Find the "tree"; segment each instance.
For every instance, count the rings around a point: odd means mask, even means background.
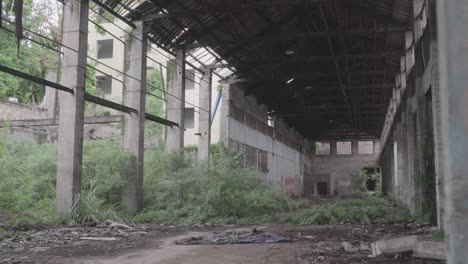
[[[51,49],[59,49],[60,36],[59,15],[54,14],[54,8],[45,1],[41,1],[25,0],[23,4],[23,33],[25,37],[20,43],[18,48],[14,33],[15,27],[14,22],[14,13],[10,10],[11,6],[10,1],[2,1],[2,16],[5,20],[1,21],[4,29],[0,29],[0,65],[6,66],[44,79],[46,70],[51,68],[58,69],[59,54]],[[26,103],[36,102],[42,99],[45,90],[44,86],[4,73],[0,73],[0,99],[5,99],[9,97],[17,97],[21,103]],[[48,41],[30,32],[32,32],[43,35],[54,41]],[[35,42],[41,43],[50,49],[45,48]],[[53,17],[57,17],[55,23]],[[35,41],[28,40],[27,38],[34,40]]]
[[[145,103],[146,112],[160,117],[163,113],[163,100],[162,83],[161,76],[159,71],[154,69],[149,69],[147,73],[147,84],[146,105]],[[147,121],[145,125],[145,134],[151,136],[160,137],[162,134],[163,126],[160,124],[151,121]]]

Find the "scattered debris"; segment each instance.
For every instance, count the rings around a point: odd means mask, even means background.
[[[124,224],[111,221],[107,220],[109,221],[106,221],[106,225],[108,225],[108,226],[113,228],[128,229],[133,229],[133,228],[129,226]]]
[[[414,257],[419,258],[435,259],[440,260],[446,260],[446,253],[445,244],[441,242],[429,241],[418,241],[415,245],[413,255]]]
[[[342,245],[345,251],[348,252],[358,252],[359,250],[359,249],[348,242],[343,242]]]
[[[359,251],[372,251],[371,246],[370,248],[367,244],[361,243],[360,244]]]
[[[259,231],[255,229],[233,229],[221,232],[216,232],[205,236],[191,237],[175,241],[175,244],[180,245],[205,244],[239,244],[262,243],[275,243],[288,242],[289,240],[288,238],[275,234]]]
[[[81,240],[85,240],[100,241],[117,241],[118,239],[114,237],[80,237]]]
[[[382,240],[372,243],[372,250],[374,256],[379,256],[383,254],[401,254],[408,253],[412,252],[417,241],[417,235],[412,235],[414,236],[409,236],[397,238]]]
[[[50,247],[33,247],[35,248],[31,248],[30,251],[35,252],[42,252],[46,251],[50,249]]]

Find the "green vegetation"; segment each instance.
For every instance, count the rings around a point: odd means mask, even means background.
[[[55,186],[56,164],[56,144],[39,145],[27,143],[7,143],[3,135],[0,144],[0,212],[12,220],[10,224],[17,225],[35,223],[54,222],[60,219],[55,213]],[[112,219],[121,217],[123,212],[119,213],[118,204],[119,200],[118,191],[124,182],[120,174],[121,164],[125,163],[128,155],[122,151],[118,143],[108,140],[85,142],[84,147],[83,170],[83,190],[81,199],[82,205],[74,214],[73,218],[77,221],[89,221],[95,219]]]
[[[281,221],[299,224],[335,224],[344,222],[345,223],[365,223],[369,224],[374,222],[389,223],[404,221],[413,221],[409,210],[403,208],[395,205],[390,199],[377,195],[364,195],[360,197],[351,199],[341,199],[316,205],[311,208],[294,212],[282,219]]]
[[[443,229],[437,229],[432,235],[433,239],[437,241],[444,241],[445,239],[445,233]]]
[[[149,69],[147,72],[147,92],[145,106],[145,112],[158,116],[163,116],[163,89],[161,75],[160,71],[153,69]],[[161,138],[163,130],[163,126],[158,123],[150,121],[145,121],[145,134],[152,137]]]
[[[167,223],[175,223],[188,224],[209,222],[214,223],[261,223],[272,221],[274,213],[283,212],[288,209],[288,199],[277,191],[272,189],[260,176],[255,170],[240,167],[240,157],[220,147],[221,151],[213,159],[210,165],[191,161],[188,157],[181,155],[169,155],[157,150],[149,151],[146,155],[145,192],[145,210],[135,217],[137,221],[153,221]]]
[[[192,161],[187,155],[167,155],[162,150],[154,148],[146,151],[145,178],[145,201],[146,207],[140,214],[133,216],[119,205],[119,193],[123,183],[121,166],[127,162],[128,155],[122,151],[119,142],[111,140],[85,141],[83,164],[83,191],[81,197],[81,205],[73,214],[71,219],[64,219],[57,216],[55,210],[56,144],[11,143],[6,140],[6,136],[3,131],[0,140],[0,218],[8,218],[7,225],[27,225],[37,223],[52,223],[72,220],[76,222],[96,221],[110,219],[123,219],[148,222],[175,223],[256,223],[272,221],[274,214],[294,208],[295,203],[271,188],[255,170],[240,167],[240,157],[218,146],[218,153],[209,165]]]
[[[3,28],[0,32],[0,65],[23,71],[38,77],[43,78],[48,68],[58,69],[58,64],[59,54],[51,50],[59,47],[52,42],[44,43],[44,39],[30,33],[25,29],[24,36],[44,44],[52,49],[45,48],[27,39],[21,40],[19,48],[16,42],[16,36]],[[59,42],[60,38],[58,23],[54,23],[50,18],[54,11],[45,1],[35,3],[31,0],[25,0],[23,10],[23,24],[24,28],[46,36]],[[45,91],[43,86],[5,73],[0,73],[0,99],[5,99],[9,97],[16,97],[22,103],[38,102],[42,97]],[[9,1],[2,1],[2,17],[14,22],[14,14],[10,8]],[[9,30],[14,32],[14,25],[3,20],[2,26]]]
[[[61,218],[55,214],[56,145],[52,144],[39,145],[27,143],[14,143],[6,141],[6,136],[4,132],[0,136],[0,218],[7,219],[7,225],[25,225],[37,223],[54,223],[66,221],[85,222],[112,219],[123,219],[140,222],[150,222],[180,224],[217,223],[250,224],[263,223],[275,221],[280,213],[289,213],[280,221],[301,224],[366,223],[380,222],[387,223],[415,220],[407,210],[397,206],[387,198],[377,195],[364,195],[358,198],[333,200],[311,206],[304,200],[291,200],[267,184],[256,170],[241,167],[241,156],[228,151],[222,145],[218,146],[209,166],[205,163],[194,162],[189,155],[169,155],[159,148],[149,148],[145,154],[145,163],[144,196],[146,208],[141,212],[133,216],[119,204],[119,193],[123,184],[122,167],[130,157],[122,150],[118,141],[109,140],[85,141],[83,164],[83,191],[81,197],[81,205],[69,219]]]

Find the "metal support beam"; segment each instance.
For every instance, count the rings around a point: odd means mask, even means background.
[[[181,152],[184,146],[184,129],[185,89],[185,50],[179,48],[176,52],[175,62],[168,62],[168,77],[169,77],[167,90],[168,94],[174,95],[167,97],[166,112],[167,119],[179,124],[179,127],[166,127],[166,136],[165,141],[166,151],[171,152]]]
[[[211,118],[210,116],[211,112],[212,74],[212,70],[208,69],[205,69],[205,74],[204,74],[200,83],[199,100],[200,113],[199,114],[199,129],[198,152],[198,159],[204,161],[208,161],[210,156],[211,134]]]
[[[83,135],[85,88],[85,80],[87,53],[88,27],[88,10],[89,0],[83,0],[79,1],[71,0],[66,0],[64,5],[63,24],[63,43],[64,47],[69,47],[72,49],[65,48],[64,51],[62,67],[62,77],[61,84],[72,89],[73,93],[59,92],[59,98],[60,106],[58,147],[56,197],[56,209],[58,213],[69,214],[79,206],[79,202],[81,190],[82,170]]]
[[[446,201],[446,211],[447,225],[445,229],[447,234],[447,242],[448,264],[464,264],[468,258],[468,223],[467,219],[468,211],[468,179],[467,175],[468,167],[468,91],[467,87],[468,77],[468,51],[467,47],[468,35],[466,28],[468,24],[468,0],[437,0],[437,11],[440,71],[440,84],[441,136],[443,147],[441,158],[443,165]]]
[[[124,115],[123,138],[123,146],[131,155],[130,161],[126,165],[125,173],[126,181],[121,194],[122,203],[129,209],[133,211],[140,211],[143,207],[143,176],[144,154],[144,138],[145,104],[146,78],[147,39],[145,35],[144,23],[141,21],[135,22],[136,27],[132,32],[132,36],[126,37],[125,54],[125,68],[123,98],[124,105],[136,109],[138,113],[129,113]]]

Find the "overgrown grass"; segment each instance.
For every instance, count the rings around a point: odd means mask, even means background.
[[[0,139],[0,219],[8,218],[7,225],[28,225],[38,223],[52,223],[66,221],[84,222],[111,219],[122,219],[149,222],[189,224],[212,222],[213,223],[256,223],[272,221],[274,214],[295,207],[297,203],[289,199],[267,184],[256,170],[240,167],[239,157],[219,147],[210,165],[193,161],[192,155],[168,155],[160,149],[153,148],[146,151],[144,188],[146,209],[134,217],[119,204],[121,186],[125,183],[122,174],[122,167],[129,157],[121,148],[119,142],[109,140],[85,141],[83,156],[83,180],[80,206],[68,219],[58,216],[55,211],[56,144],[39,145],[28,143],[14,143],[5,141],[5,134]]]
[[[191,224],[198,223],[256,223],[272,221],[274,213],[286,211],[291,204],[290,200],[265,182],[256,170],[241,167],[239,157],[221,147],[217,154],[213,158],[209,167],[206,163],[193,162],[189,157],[182,155],[168,155],[159,150],[151,150],[146,153],[145,188],[145,210],[135,217],[137,221],[151,221],[167,223]]]
[[[47,144],[39,145],[28,143],[12,143],[5,140],[6,136],[0,136],[0,217],[8,219],[6,224],[18,226],[39,223],[53,223],[67,220],[55,214],[55,196],[57,148],[55,144]],[[83,191],[81,197],[81,207],[72,214],[73,220],[81,222],[93,219],[118,218],[120,214],[125,212],[118,208],[118,191],[124,182],[120,174],[121,163],[122,165],[129,156],[122,151],[118,143],[111,140],[84,142],[83,171]]]
[[[388,198],[377,195],[364,195],[360,197],[349,199],[341,199],[316,205],[309,209],[298,211],[290,214],[281,220],[285,222],[300,224],[327,224],[350,223],[366,223],[368,224],[376,222],[387,223],[391,223],[403,221],[412,221],[413,219],[408,209],[397,206]]]
[[[394,205],[389,199],[375,195],[323,203],[303,210],[297,210],[309,205],[305,200],[292,200],[265,182],[257,170],[241,167],[241,157],[221,146],[217,146],[210,164],[193,161],[193,155],[169,155],[157,148],[148,149],[145,153],[144,197],[145,209],[137,215],[132,215],[121,206],[119,202],[121,188],[124,183],[122,166],[127,163],[129,156],[122,149],[119,142],[111,140],[86,141],[84,145],[83,170],[83,184],[80,205],[70,218],[61,218],[55,214],[56,144],[39,145],[27,143],[12,143],[5,140],[5,135],[0,135],[0,219],[7,219],[7,225],[27,225],[37,223],[53,223],[67,221],[81,222],[114,219],[123,219],[141,222],[151,222],[177,224],[219,223],[246,224],[265,223],[275,221],[277,213],[292,212],[281,221],[302,224],[322,224],[346,222],[370,223],[376,221],[387,223],[411,219],[409,211]]]

